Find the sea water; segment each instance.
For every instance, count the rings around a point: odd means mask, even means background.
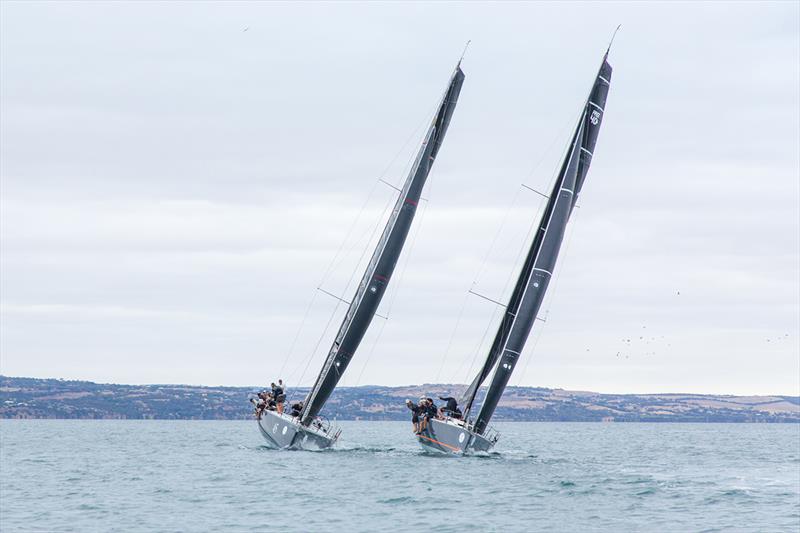
[[[3,420],[0,424],[0,530],[61,532],[120,531],[337,531],[565,531],[800,531],[800,425],[726,424],[500,423],[501,438],[493,453],[467,457],[440,456],[423,451],[416,442],[409,423],[345,422],[339,446],[326,452],[274,451],[264,447],[254,421],[131,421]]]

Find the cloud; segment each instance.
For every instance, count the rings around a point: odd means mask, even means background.
[[[546,190],[613,27],[624,23],[611,55],[615,75],[595,159],[546,304],[547,323],[538,324],[513,383],[617,392],[687,391],[729,393],[798,393],[800,368],[799,94],[798,6],[791,4],[532,4],[395,5],[253,4],[181,6],[4,3],[0,55],[0,371],[9,374],[136,382],[179,382],[250,385],[282,373],[292,383],[312,381],[345,307],[315,289],[319,286],[348,300],[394,193],[376,178],[400,184],[428,117],[467,38],[474,40],[463,63],[467,78],[453,123],[429,181],[425,202],[380,312],[391,318],[374,322],[344,382],[348,384],[466,381],[491,340],[499,311],[492,303],[466,294],[469,288],[502,302],[543,203],[519,183]],[[312,305],[290,358],[288,353],[311,300]]]

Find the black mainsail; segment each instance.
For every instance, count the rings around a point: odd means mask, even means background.
[[[494,374],[486,395],[474,423],[474,431],[479,434],[483,433],[496,408],[536,319],[552,275],[570,216],[588,172],[603,116],[611,78],[612,69],[607,60],[607,50],[579,120],[557,178],[551,192],[537,232],[532,243],[484,365],[465,393],[462,403],[466,415],[473,404],[478,389],[494,367]]]
[[[328,399],[351,360],[373,318],[394,270],[414,217],[421,193],[434,161],[440,149],[457,102],[465,76],[458,63],[450,79],[448,87],[427,132],[399,196],[365,272],[361,280],[320,372],[306,400],[301,416],[301,423],[307,427],[314,420]]]

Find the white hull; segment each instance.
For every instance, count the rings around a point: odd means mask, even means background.
[[[496,433],[492,430],[482,435],[474,432],[470,426],[460,420],[449,418],[445,419],[431,419],[425,431],[417,435],[419,443],[428,450],[453,454],[462,454],[472,452],[485,452],[490,450],[496,442],[498,437]]]
[[[301,425],[298,418],[293,417],[286,413],[280,415],[274,411],[264,411],[257,421],[259,429],[266,442],[268,447],[275,449],[310,450],[319,450],[329,448],[334,445],[338,438],[340,432],[335,428],[328,429],[308,427]]]

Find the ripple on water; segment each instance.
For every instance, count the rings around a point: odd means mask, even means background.
[[[417,499],[410,497],[406,496],[404,497],[400,497],[378,500],[378,503],[393,505],[410,504],[415,504],[419,503]]]
[[[520,531],[533,524],[541,531],[646,531],[797,530],[800,483],[796,476],[798,427],[732,424],[709,427],[696,424],[622,424],[602,426],[589,424],[505,424],[502,440],[491,453],[462,456],[426,453],[408,433],[407,423],[341,423],[345,433],[337,449],[309,452],[287,452],[268,449],[251,422],[150,422],[14,421],[2,424],[0,494],[3,504],[0,522],[1,531],[30,530],[33,523],[43,531],[62,531],[65,523],[75,531],[93,531],[111,514],[119,531],[189,530],[248,531],[271,529],[272,507],[291,520],[281,529],[313,531],[476,530]],[[48,447],[30,447],[31,442],[48,442]],[[698,455],[689,461],[679,450]]]

